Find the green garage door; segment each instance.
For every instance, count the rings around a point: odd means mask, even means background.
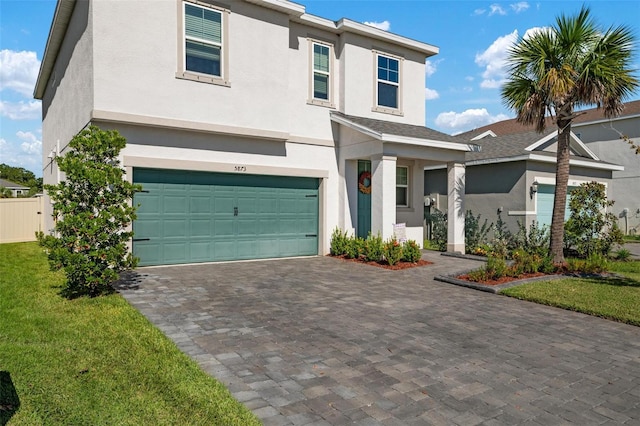
[[[140,258],[140,266],[310,255],[316,255],[318,251],[318,179],[276,176],[263,176],[134,168],[133,181],[143,186],[143,191],[134,196],[134,205],[139,205],[137,219],[133,224],[133,254]]]
[[[553,207],[555,191],[555,185],[545,185],[541,184],[538,189],[537,196],[537,221],[539,226],[545,225],[550,228],[553,212]],[[569,219],[570,213],[569,207],[570,193],[573,187],[569,187],[565,210],[565,222]]]

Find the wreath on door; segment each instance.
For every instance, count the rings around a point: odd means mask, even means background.
[[[364,171],[360,173],[358,183],[358,187],[360,192],[364,194],[370,194],[371,192],[371,173],[368,171]]]

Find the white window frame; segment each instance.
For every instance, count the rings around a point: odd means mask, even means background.
[[[404,188],[406,200],[406,204],[398,204],[396,199],[396,207],[405,208],[410,207],[410,199],[409,195],[410,195],[409,189],[410,185],[410,170],[409,166],[397,165],[396,168],[396,176],[397,174],[397,169],[402,168],[406,170],[406,175],[407,179],[406,184],[399,184],[396,178],[396,192],[398,188]]]
[[[403,116],[402,107],[403,67],[404,58],[391,54],[374,50],[373,53],[373,91],[374,95],[372,111]],[[387,58],[398,62],[398,83],[378,78],[378,58],[381,57]],[[378,104],[378,83],[381,82],[385,84],[393,85],[397,87],[397,107],[395,108]]]
[[[177,78],[226,86],[230,86],[228,75],[228,18],[231,11],[202,1],[194,0],[179,0],[178,3],[178,70],[176,73]],[[202,39],[195,37],[186,35],[185,23],[186,9],[187,4],[204,9],[215,12],[220,14],[221,22],[221,39],[220,43]],[[190,40],[218,47],[220,48],[220,76],[192,71],[186,69],[186,40]]]
[[[310,72],[309,77],[309,83],[308,104],[323,106],[333,108],[335,108],[333,101],[334,86],[333,82],[334,58],[334,48],[333,44],[314,39],[308,38],[309,56],[309,68]],[[315,69],[314,56],[314,45],[320,45],[329,49],[329,71],[326,72]],[[317,72],[327,75],[328,87],[328,99],[315,98],[314,93],[315,93],[314,86],[315,81],[313,75]]]

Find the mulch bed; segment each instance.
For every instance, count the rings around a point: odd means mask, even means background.
[[[336,256],[328,255],[331,257],[343,260],[344,261],[359,263],[378,267],[390,270],[402,270],[429,265],[434,263],[421,259],[416,263],[400,261],[394,265],[390,265],[387,263],[380,263],[372,261],[365,261],[361,259],[349,258],[342,256]]]

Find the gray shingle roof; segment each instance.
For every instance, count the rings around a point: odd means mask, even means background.
[[[524,155],[530,153],[524,149],[541,139],[546,135],[534,132],[521,133],[503,136],[493,137],[489,136],[472,142],[474,142],[481,146],[481,152],[471,152],[466,154],[466,160],[470,161],[486,159],[493,159],[514,157]]]
[[[337,116],[342,117],[356,124],[372,130],[377,133],[398,136],[438,141],[457,143],[468,145],[477,143],[457,136],[452,136],[423,126],[406,124],[387,121],[349,115],[338,112],[332,112],[331,114]]]
[[[0,186],[3,187],[10,189],[28,189],[30,188],[4,179],[0,179]]]

